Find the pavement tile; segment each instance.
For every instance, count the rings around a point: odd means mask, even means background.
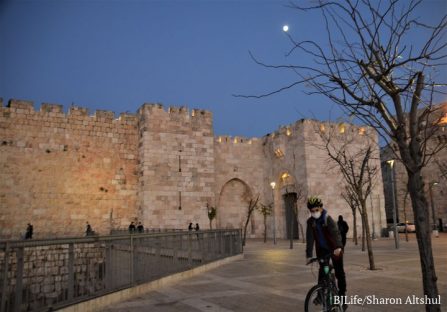
[[[296,241],[293,249],[289,249],[289,241],[281,240],[274,246],[271,241],[264,243],[259,240],[249,240],[244,250],[244,259],[230,263],[178,283],[118,304],[102,311],[134,311],[187,312],[191,311],[226,312],[235,311],[272,312],[303,311],[306,292],[316,283],[318,267],[311,268],[305,265],[304,244]],[[371,304],[362,305],[353,301],[348,310],[353,312],[398,311],[425,311],[425,305],[404,304],[408,296],[422,297],[422,283],[418,249],[415,236],[411,235],[408,243],[401,236],[400,249],[395,250],[394,239],[381,239],[373,241],[375,262],[378,270],[372,271],[368,270],[368,257],[366,252],[362,252],[360,247],[349,241],[345,251],[345,269],[347,276],[348,298],[367,298]],[[441,296],[442,312],[447,309],[447,233],[441,233],[440,237],[432,240],[438,280],[438,289]],[[401,299],[403,304],[392,304],[392,297],[398,303]],[[388,297],[389,304],[379,304]]]

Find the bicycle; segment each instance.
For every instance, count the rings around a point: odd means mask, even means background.
[[[343,312],[344,310],[340,299],[338,304],[336,304],[335,296],[338,296],[339,293],[336,285],[335,278],[333,271],[333,267],[329,260],[331,258],[329,257],[324,258],[313,258],[307,263],[310,264],[318,261],[324,275],[317,285],[313,286],[308,292],[305,299],[305,312],[321,311],[322,312]]]

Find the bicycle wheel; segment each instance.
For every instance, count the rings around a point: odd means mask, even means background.
[[[321,285],[314,285],[308,292],[306,296],[305,303],[305,312],[316,312],[318,311],[323,312],[327,312],[326,305],[325,292],[327,292],[327,289]]]
[[[334,294],[337,293],[335,289],[331,289],[327,287],[320,285],[314,285],[309,291],[306,296],[305,303],[305,312],[343,312],[343,309],[341,305],[334,304]]]
[[[334,296],[338,296],[338,290],[336,287],[332,286],[329,291],[327,296],[329,309],[328,310],[328,311],[335,312],[343,312],[344,310],[342,305],[340,304],[335,304],[335,300]]]

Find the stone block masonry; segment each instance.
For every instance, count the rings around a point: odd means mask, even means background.
[[[26,302],[26,306],[22,305],[21,310],[38,310],[38,308],[44,306],[49,307],[67,299],[70,282],[69,271],[70,265],[68,244],[55,245],[23,248],[21,257],[23,257],[21,279],[17,280],[18,265],[18,249],[14,249],[14,251],[9,253],[7,268],[7,288],[3,290],[6,295],[6,301],[9,305],[14,303],[16,293],[15,288],[17,283],[21,282],[22,296],[22,302]],[[95,293],[106,288],[104,281],[105,267],[105,260],[106,256],[105,251],[104,244],[86,243],[84,244],[78,244],[73,250],[73,274],[72,289],[74,297],[80,297]],[[0,253],[0,268],[5,269],[5,253],[3,249]]]
[[[267,219],[268,238],[275,230],[277,238],[285,238],[290,216],[290,207],[286,206],[287,198],[301,190],[303,195],[318,194],[331,206],[333,215],[343,214],[350,221],[350,209],[340,196],[343,187],[339,175],[326,169],[330,161],[324,150],[315,148],[316,128],[321,122],[302,119],[291,125],[285,126],[261,138],[214,136],[212,112],[184,107],[164,107],[160,104],[143,104],[135,114],[121,114],[117,119],[112,111],[97,111],[91,116],[86,108],[71,106],[65,114],[62,105],[43,103],[38,111],[30,101],[10,100],[7,106],[0,106],[0,238],[19,238],[25,231],[28,221],[34,225],[35,238],[83,235],[87,220],[98,234],[109,234],[111,230],[127,228],[130,221],[142,221],[146,228],[186,229],[189,223],[199,223],[201,229],[209,229],[207,206],[217,208],[217,215],[212,224],[213,228],[240,228],[245,222],[249,200],[259,198],[259,202],[265,204],[274,203],[275,225],[271,215]],[[262,237],[264,230],[263,217],[255,211],[247,229],[249,237]],[[303,202],[298,202],[299,222],[303,224],[308,215]],[[383,199],[381,179],[376,182],[376,195]],[[386,215],[377,213],[375,225],[380,227]],[[355,135],[360,128],[352,125],[352,131],[342,135]],[[381,210],[380,203],[373,202],[370,209]],[[366,143],[359,134],[356,143],[360,146]],[[271,182],[277,186],[272,191]]]
[[[210,112],[198,110],[189,111],[185,108],[176,108],[172,107],[166,112],[161,105],[153,104],[144,104],[138,112],[140,119],[140,155],[140,173],[139,200],[145,226],[156,228],[181,228],[186,229],[189,223],[207,224],[206,203],[213,204],[214,200],[214,159],[212,117]]]
[[[96,232],[108,234],[111,228],[127,225],[127,220],[136,216],[135,206],[137,202],[138,120],[135,115],[122,114],[117,120],[112,112],[99,111],[91,117],[85,108],[70,107],[68,114],[64,114],[60,105],[43,104],[39,111],[35,111],[32,102],[11,100],[7,107],[0,107],[0,201],[0,225],[2,237],[19,238],[19,232],[23,235],[28,221],[34,225],[35,237],[50,237],[82,234],[85,230],[85,224],[88,220]]]

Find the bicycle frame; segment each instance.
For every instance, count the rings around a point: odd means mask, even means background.
[[[329,257],[319,258],[312,258],[308,264],[310,264],[318,261],[320,268],[323,273],[318,283],[315,287],[320,286],[322,291],[321,295],[322,297],[322,301],[323,311],[334,311],[334,309],[341,311],[341,306],[337,305],[334,305],[335,300],[334,297],[338,295],[338,289],[335,281],[335,277],[333,271],[334,268],[330,262],[330,255]],[[310,293],[313,288],[309,291]],[[320,271],[319,274],[320,277]]]

